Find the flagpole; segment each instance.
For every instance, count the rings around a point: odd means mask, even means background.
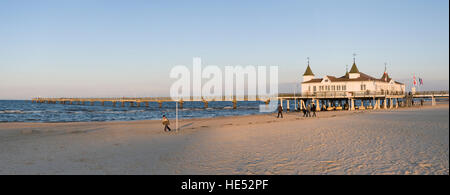
[[[178,100],[176,103],[176,132],[178,132]]]

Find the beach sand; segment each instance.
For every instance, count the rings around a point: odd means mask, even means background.
[[[275,114],[232,117],[223,117],[211,119],[189,119],[180,121],[180,131],[165,133],[161,121],[101,122],[65,123],[0,123],[0,174],[445,174],[449,175],[449,106],[447,102],[433,107],[405,108],[390,110],[318,112],[318,118],[303,118],[301,114],[293,112],[285,113],[285,118],[277,119]],[[174,130],[175,122],[172,118],[171,126]]]

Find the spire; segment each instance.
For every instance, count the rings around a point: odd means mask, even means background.
[[[359,71],[356,65],[356,54],[353,54],[353,64],[351,68],[350,73],[359,73]]]
[[[381,80],[386,81],[384,82],[389,82],[391,79],[388,74],[387,71],[387,63],[385,63],[385,68],[382,78],[381,76]]]
[[[354,59],[356,59],[356,55],[358,54],[354,53],[353,54],[353,63],[354,65],[356,60]]]
[[[345,74],[342,78],[349,78],[348,65],[347,63],[346,65],[346,69]]]
[[[387,63],[386,62],[384,63],[385,67],[384,73],[387,74]]]
[[[307,61],[308,59],[307,64],[308,62],[307,68],[304,74],[302,75],[305,76],[314,76],[314,75],[310,67],[310,63],[309,58],[308,56]]]
[[[354,62],[349,73],[359,73],[359,71],[355,63]]]

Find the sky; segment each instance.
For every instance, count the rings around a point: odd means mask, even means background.
[[[1,0],[0,5],[0,99],[29,99],[33,97],[80,97],[167,96],[174,79],[169,78],[171,68],[177,65],[192,66],[192,57],[202,57],[203,65],[232,66],[240,65],[279,66],[279,81],[283,86],[281,90],[290,91],[301,79],[306,67],[306,58],[310,57],[312,71],[319,77],[330,75],[340,76],[345,74],[346,65],[352,66],[352,53],[357,53],[356,61],[360,71],[376,77],[381,77],[384,70],[384,62],[388,63],[387,70],[391,77],[410,86],[413,74],[424,80],[423,90],[448,90],[449,76],[449,0],[348,0],[264,1],[236,0],[218,1],[168,1],[134,0],[130,1],[106,0]]]

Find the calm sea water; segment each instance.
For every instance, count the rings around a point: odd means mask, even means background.
[[[97,101],[93,106],[87,105],[73,105],[51,104],[43,104],[31,103],[31,101],[9,100],[0,100],[0,122],[77,122],[100,121],[121,121],[144,120],[159,120],[164,114],[171,118],[175,118],[175,102],[170,102],[164,103],[161,109],[157,103],[150,103],[150,107],[113,107],[111,102],[105,102],[105,106],[101,106]],[[265,104],[261,102],[250,102],[238,102],[237,109],[232,109],[232,102],[209,102],[209,108],[205,109],[202,102],[184,102],[183,109],[179,109],[179,119],[198,118],[211,118],[221,116],[232,116],[247,115],[264,114],[259,112],[259,105]],[[295,108],[294,101],[290,101],[290,107],[292,110]],[[284,101],[284,108],[286,105],[286,101]],[[360,103],[356,102],[357,106]]]
[[[143,120],[159,120],[164,113],[170,118],[175,118],[175,103],[171,102],[163,103],[163,107],[160,109],[157,103],[150,103],[149,107],[113,107],[111,102],[105,102],[105,106],[101,106],[99,102],[95,102],[94,106],[88,105],[73,105],[51,104],[43,104],[31,103],[31,101],[7,100],[0,100],[0,122],[74,122],[97,121],[120,121]],[[183,106],[185,108],[179,110],[178,114],[180,119],[193,118],[209,118],[221,116],[229,116],[246,115],[261,114],[259,111],[259,105],[264,103],[258,102],[238,102],[237,109],[232,109],[232,102],[209,102],[209,108],[205,109],[202,102],[185,102]]]

